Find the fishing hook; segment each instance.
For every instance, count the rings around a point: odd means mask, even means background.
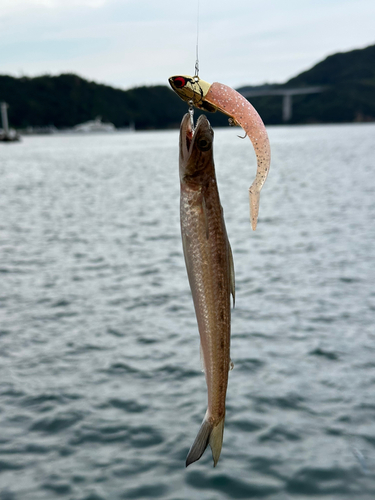
[[[234,119],[233,118],[229,118],[228,120],[229,126],[235,126],[237,125]],[[244,139],[247,137],[247,131],[244,136],[237,135],[239,138]]]

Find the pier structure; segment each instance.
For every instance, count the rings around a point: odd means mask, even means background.
[[[239,92],[246,98],[262,96],[271,96],[278,95],[282,96],[283,100],[282,105],[282,119],[285,123],[289,121],[292,117],[292,97],[296,95],[318,93],[323,92],[327,88],[320,86],[313,86],[315,87],[293,88],[274,88],[254,90],[245,90],[245,88],[242,92],[240,88]]]
[[[0,103],[1,112],[2,128],[3,132],[1,133],[0,134],[0,141],[6,142],[19,141],[20,137],[15,131],[10,129],[9,126],[7,111],[8,105],[5,101]]]
[[[9,135],[9,126],[7,114],[7,110],[8,104],[5,102],[1,102],[1,111],[2,125],[3,133],[6,137],[7,136]]]

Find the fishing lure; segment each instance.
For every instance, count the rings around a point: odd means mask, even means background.
[[[256,110],[249,102],[246,98],[233,89],[223,84],[215,82],[212,84],[200,79],[197,75],[193,77],[185,75],[181,75],[169,77],[169,82],[172,88],[181,99],[198,108],[210,112],[214,112],[218,110],[230,117],[232,124],[241,126],[246,133],[253,145],[257,159],[257,171],[255,179],[249,189],[250,207],[250,215],[252,230],[256,230],[259,208],[260,192],[265,182],[269,172],[270,164],[270,146],[267,132],[263,122]]]

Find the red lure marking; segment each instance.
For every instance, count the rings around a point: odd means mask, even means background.
[[[185,79],[181,77],[178,77],[174,79],[174,83],[177,88],[181,88],[185,86],[186,85],[186,81]]]

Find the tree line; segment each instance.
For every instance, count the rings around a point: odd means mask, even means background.
[[[6,75],[0,75],[0,101],[6,101],[9,105],[8,111],[10,124],[16,128],[53,126],[64,129],[100,116],[104,122],[110,122],[119,128],[134,124],[137,129],[162,129],[179,127],[183,114],[187,111],[187,106],[167,85],[137,87],[129,90],[123,90],[90,81],[74,74],[62,74],[58,76],[45,75],[32,78],[28,77],[18,78]],[[301,95],[293,97],[293,114],[291,122],[296,124],[365,121],[375,121],[375,45],[361,49],[331,55],[311,68],[281,85],[270,85],[271,88],[301,87],[316,85],[326,86],[326,91],[318,94]],[[280,96],[252,97],[251,102],[258,111],[266,124],[282,124],[282,100]],[[219,113],[208,115],[213,126],[222,126],[227,124],[227,118]]]

